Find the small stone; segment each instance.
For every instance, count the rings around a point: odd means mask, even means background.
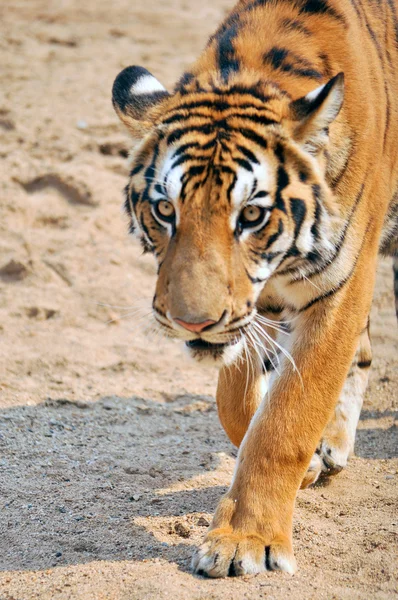
[[[125,473],[131,475],[140,474],[141,472],[141,470],[137,467],[125,467],[124,470]]]
[[[58,558],[62,556],[62,552],[57,552],[55,556]]]
[[[11,279],[17,280],[21,280],[25,278],[29,274],[29,270],[26,265],[19,261],[12,259],[6,264],[0,268],[0,276]]]
[[[204,517],[202,516],[198,519],[197,524],[198,526],[203,527],[208,527],[210,524],[208,520]]]
[[[183,522],[177,521],[174,525],[172,532],[183,538],[189,538],[191,534],[190,528],[185,524]]]
[[[148,473],[152,478],[156,478],[158,475],[162,473],[162,469],[158,467],[154,466],[149,469]]]
[[[386,475],[385,478],[386,480],[390,480],[394,479],[394,476],[392,475]]]
[[[81,119],[79,119],[76,124],[76,127],[81,130],[87,129],[88,125],[88,124],[85,120]]]
[[[141,497],[141,495],[139,494],[133,494],[135,495],[131,496],[130,500],[135,501],[139,501]]]

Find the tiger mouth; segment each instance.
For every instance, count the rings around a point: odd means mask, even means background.
[[[214,343],[208,342],[202,339],[195,339],[190,341],[186,342],[186,346],[192,349],[206,351],[206,350],[215,351],[220,351],[232,345],[236,344],[238,340],[235,340],[227,342],[219,343]]]

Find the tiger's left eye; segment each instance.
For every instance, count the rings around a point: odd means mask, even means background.
[[[165,221],[170,222],[174,220],[175,215],[175,211],[174,207],[172,203],[166,200],[161,200],[156,203],[155,208],[159,218]]]
[[[247,205],[242,211],[239,218],[239,224],[241,228],[250,228],[255,226],[261,223],[265,217],[266,209],[255,205]]]

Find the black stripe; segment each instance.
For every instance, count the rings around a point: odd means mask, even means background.
[[[352,270],[347,277],[340,281],[338,285],[334,288],[323,294],[315,298],[299,310],[300,313],[305,311],[317,303],[322,301],[335,294],[342,289],[352,276]]]
[[[324,260],[312,271],[305,275],[309,280],[319,274],[331,265],[337,258],[344,244],[349,226],[351,223],[358,206],[363,195],[365,183],[363,183],[357,196],[354,204],[346,221],[339,240],[334,249],[333,255],[326,260]],[[322,257],[317,250],[307,253],[306,259],[317,264]],[[278,273],[278,275],[287,275],[295,272],[297,268],[290,268],[290,267]],[[302,282],[302,278],[290,281],[290,285],[294,285],[295,283]]]
[[[271,125],[277,125],[280,123],[276,120],[261,115],[257,109],[257,112],[253,114],[245,113],[240,113],[236,112],[228,115],[227,119],[237,118],[246,119],[264,126]],[[218,122],[216,120],[215,124],[216,126]]]
[[[239,27],[237,23],[232,23],[229,28],[222,32],[218,37],[218,64],[223,80],[227,81],[230,75],[239,71],[240,64],[235,53],[235,50],[233,42],[239,31]]]
[[[264,149],[268,149],[268,144],[267,140],[258,134],[254,131],[250,129],[243,128],[239,130],[241,134],[245,137],[249,139]]]
[[[187,162],[192,161],[203,162],[208,161],[208,157],[206,156],[187,154],[181,154],[177,159],[172,165],[170,168],[170,171],[177,167],[178,166]]]
[[[262,101],[257,104],[249,103],[247,102],[243,104],[233,103],[230,101],[215,99],[212,97],[213,93],[212,89],[206,96],[210,95],[210,98],[193,100],[189,102],[185,102],[178,105],[174,110],[179,112],[185,110],[191,113],[193,108],[209,108],[215,111],[223,112],[226,110],[233,108],[239,108],[246,109],[250,108],[256,110],[263,108],[264,104]],[[230,91],[227,93],[224,91],[228,98],[230,98]]]
[[[351,210],[343,229],[339,242],[336,244],[334,254],[327,261],[322,264],[314,271],[313,271],[306,276],[309,278],[311,278],[320,273],[327,267],[331,265],[335,260],[338,256],[344,244],[346,237],[348,229],[351,223],[360,202],[365,188],[365,183],[363,183],[357,196],[354,204]]]
[[[143,170],[144,166],[144,164],[140,163],[134,166],[130,172],[130,177],[132,177],[134,176]]]
[[[214,126],[212,123],[208,123],[200,126],[188,126],[181,128],[175,129],[167,138],[167,145],[171,145],[175,142],[179,141],[184,135],[195,132],[205,134],[203,135],[208,135],[214,132]]]
[[[167,139],[167,144],[170,145],[180,140],[185,135],[189,133],[196,132],[206,135],[210,135],[218,128],[239,132],[241,133],[251,131],[244,128],[235,128],[228,123],[227,118],[214,121],[210,121],[201,125],[187,125],[184,127],[175,129],[172,133],[170,133]],[[269,125],[278,124],[278,122],[273,119],[263,117],[257,114],[253,115],[235,113],[228,116],[228,119],[237,118],[253,122],[254,123],[258,123],[264,126]],[[251,133],[245,137],[254,136]],[[258,139],[262,139],[260,135]]]
[[[281,22],[281,25],[284,29],[292,31],[298,31],[308,36],[312,35],[312,32],[300,21],[287,18]]]
[[[388,92],[387,81],[385,81],[384,84],[384,88],[386,99],[386,118],[384,134],[383,139],[383,149],[384,151],[387,139],[388,131],[389,133],[390,115],[391,111],[389,94]]]
[[[366,236],[369,229],[369,223],[364,234],[360,249],[356,257],[353,265],[348,275],[340,281],[338,285],[332,289],[325,293],[315,298],[299,310],[299,312],[303,312],[317,303],[326,299],[332,296],[342,289],[348,282],[351,278],[354,272],[359,259],[361,255],[364,244],[366,240]]]
[[[245,271],[247,276],[251,282],[251,283],[256,284],[261,283],[267,280],[265,279],[267,278],[260,279],[262,278],[255,278],[251,276],[249,272],[248,272],[246,268],[245,267]]]
[[[312,187],[313,195],[315,203],[314,220],[311,229],[311,233],[316,240],[319,239],[319,229],[318,229],[321,213],[321,191],[319,185],[313,185]]]
[[[275,154],[281,164],[284,164],[285,162],[284,148],[280,142],[279,142],[275,145],[274,152]]]
[[[175,87],[175,92],[183,90],[189,83],[191,83],[194,78],[193,74],[189,72],[185,72],[177,83]]]
[[[257,158],[254,153],[250,150],[240,145],[237,145],[237,149],[249,159],[252,163],[256,164],[260,164],[259,160]]]
[[[289,73],[296,76],[300,76],[314,78],[319,80],[323,80],[323,75],[317,70],[314,67],[307,59],[296,54],[285,48],[274,47],[263,55],[263,62],[270,64],[274,69]]]
[[[231,203],[231,198],[232,192],[235,186],[237,181],[237,177],[235,173],[233,175],[233,179],[227,190],[227,198],[229,203]]]
[[[139,192],[136,191],[134,187],[133,188],[132,186],[130,195],[132,206],[135,208],[139,202],[140,196]]]
[[[296,198],[290,198],[291,211],[292,215],[295,225],[294,239],[295,243],[300,233],[301,227],[306,215],[306,207],[305,203],[302,199]]]
[[[129,186],[130,184],[128,183],[123,190],[125,198],[124,207],[125,210],[128,215],[131,215],[132,212],[131,207],[130,197],[129,190]]]
[[[266,104],[270,100],[274,98],[274,96],[266,95],[263,94],[259,84],[252,86],[250,88],[237,84],[236,84],[228,87],[228,95],[230,98],[232,94],[244,95],[248,95],[255,98],[261,100],[262,104]],[[210,93],[214,94],[224,96],[226,92],[225,89],[216,88],[212,88]]]
[[[198,142],[191,142],[182,145],[176,149],[172,157],[173,158],[175,158],[181,154],[183,154],[188,150],[195,148],[202,148]]]
[[[268,63],[275,69],[279,69],[288,55],[289,51],[283,48],[273,47],[264,55],[263,60]]]
[[[279,237],[283,232],[284,230],[283,220],[279,219],[277,232],[276,232],[270,236],[267,243],[265,247],[265,250],[267,250]]]
[[[259,312],[260,314],[264,313],[279,314],[283,311],[283,307],[279,307],[274,305],[266,305],[260,307]]]
[[[344,23],[344,17],[328,4],[327,0],[303,0],[299,10],[300,10],[300,13],[315,15],[318,14],[326,14]]]
[[[264,358],[263,361],[263,372],[270,372],[276,369],[274,365],[269,358]]]
[[[158,192],[160,194],[166,195],[167,193],[166,189],[165,189],[164,185],[157,183],[156,183],[154,187],[154,190]]]
[[[237,157],[233,159],[233,160],[243,168],[248,171],[251,172],[253,172],[253,168],[250,162],[245,159],[244,159]]]
[[[148,238],[150,239],[149,231],[144,222],[143,215],[143,213],[141,213],[140,218],[140,224],[141,228],[145,233],[147,237]],[[148,241],[144,238],[141,239],[145,242],[146,246],[148,245]],[[144,249],[147,250],[145,246],[144,245]]]
[[[393,22],[395,31],[395,37],[397,44],[398,42],[398,18],[395,4],[395,0],[387,0],[387,2],[389,6],[392,13]]]
[[[361,368],[361,369],[370,367],[372,362],[372,359],[367,359],[369,360],[359,361],[357,364],[358,367]]]
[[[255,195],[250,197],[250,201],[251,200],[262,198],[269,196],[269,192],[263,191],[258,191]],[[257,186],[257,181],[256,184]],[[254,187],[256,187],[255,185]]]
[[[285,202],[282,197],[282,192],[289,184],[289,179],[288,175],[286,171],[283,167],[279,166],[277,173],[277,186],[275,198],[275,207],[281,211],[286,212]]]

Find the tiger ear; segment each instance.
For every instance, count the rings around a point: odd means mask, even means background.
[[[344,73],[339,73],[328,82],[312,91],[305,96],[294,101],[290,104],[292,119],[298,122],[294,131],[294,138],[305,146],[307,150],[313,153],[317,153],[327,142],[329,125],[335,120],[341,109],[344,97]]]
[[[152,127],[154,120],[156,111],[152,110],[164,100],[169,97],[169,94],[161,83],[148,71],[145,68],[137,66],[130,66],[121,71],[114,81],[112,92],[112,103],[117,114],[120,119],[134,136],[140,136],[144,134]]]

